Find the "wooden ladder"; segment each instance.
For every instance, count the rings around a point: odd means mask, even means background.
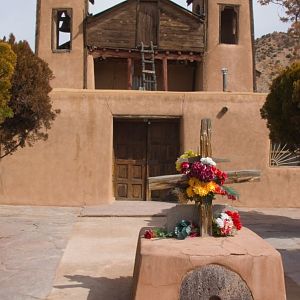
[[[157,83],[155,67],[155,56],[153,43],[152,40],[150,43],[150,47],[147,47],[142,41],[141,43],[141,47],[142,67],[142,88],[143,90],[147,90],[156,91],[157,89]]]

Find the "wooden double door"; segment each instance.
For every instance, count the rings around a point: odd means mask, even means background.
[[[178,119],[114,119],[114,139],[113,143],[114,151],[114,185],[115,199],[120,200],[164,200],[166,192],[153,191],[150,195],[148,191],[147,180],[148,177],[163,175],[176,174],[175,163],[180,151],[180,123]]]

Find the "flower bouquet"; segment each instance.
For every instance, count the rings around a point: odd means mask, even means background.
[[[225,196],[232,200],[236,200],[239,196],[237,192],[233,189],[224,185],[227,175],[227,174],[216,167],[216,164],[211,157],[201,157],[192,151],[187,151],[176,160],[176,168],[179,173],[185,174],[187,179],[185,183],[180,183],[175,190],[181,203],[186,203],[189,201],[195,202],[199,208],[202,221],[201,232],[202,236],[212,235],[212,201],[217,194]]]

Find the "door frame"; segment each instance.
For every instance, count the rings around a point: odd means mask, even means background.
[[[146,115],[113,115],[113,122],[120,120],[130,122],[163,122],[163,121],[167,122],[170,120],[177,120],[179,124],[179,149],[180,153],[182,152],[182,148],[183,134],[182,136],[183,128],[183,124],[182,120],[183,120],[182,116],[174,115],[166,116],[168,115],[150,115],[152,116]],[[150,147],[150,137],[147,128],[147,134],[146,157],[146,162],[145,171],[146,173],[144,187],[144,201],[151,201],[151,193],[149,190],[148,177],[149,179],[149,165],[148,161],[149,161],[148,155]],[[116,197],[116,186],[115,181],[116,183],[115,170],[115,159],[116,161],[114,150],[114,144],[111,146],[113,147],[112,166],[113,170],[112,174],[113,190],[114,197]],[[114,142],[115,129],[113,125],[113,140]],[[116,201],[122,201],[121,199]]]

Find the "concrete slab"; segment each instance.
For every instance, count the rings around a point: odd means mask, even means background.
[[[28,207],[20,206],[0,206],[0,300],[20,300],[43,299],[48,295],[51,289],[56,270],[71,232],[72,226],[79,212],[79,208]]]
[[[141,227],[148,226],[161,226],[165,224],[167,218],[161,217],[146,218],[126,217],[122,218],[114,217],[102,217],[98,218],[82,218],[74,225],[72,236],[70,239],[59,267],[57,273],[54,283],[54,287],[50,295],[47,299],[52,300],[74,299],[78,300],[85,299],[91,300],[95,299],[116,300],[121,300],[130,299],[133,270],[138,234]]]
[[[167,211],[171,208],[176,206],[178,203],[159,202],[151,201],[144,202],[146,201],[116,201],[110,204],[106,204],[95,206],[85,206],[81,212],[80,216],[85,217],[139,217],[158,216],[162,216],[160,217],[166,216]]]

